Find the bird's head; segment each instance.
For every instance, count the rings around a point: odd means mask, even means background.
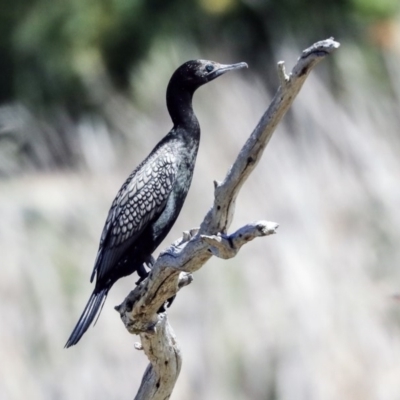
[[[172,82],[194,92],[198,88],[204,84],[209,82],[229,71],[248,67],[247,64],[243,62],[235,64],[224,65],[213,61],[205,60],[191,60],[180,66],[174,73],[171,79],[171,84]]]

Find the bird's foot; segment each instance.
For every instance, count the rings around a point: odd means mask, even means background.
[[[137,273],[139,277],[139,280],[135,282],[136,284],[137,285],[138,285],[148,277],[149,273],[146,269],[145,266],[145,264],[148,265],[147,262],[148,259],[146,259],[145,263],[141,265],[137,268]],[[151,254],[150,257],[152,257]]]

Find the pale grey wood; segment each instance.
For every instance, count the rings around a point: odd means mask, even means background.
[[[284,62],[278,62],[278,74],[280,85],[270,105],[241,150],[237,158],[222,183],[216,183],[214,202],[213,206],[206,216],[200,228],[200,233],[215,234],[219,232],[226,232],[230,225],[233,217],[235,202],[238,194],[243,184],[259,162],[264,150],[277,126],[293,102],[312,68],[326,56],[338,48],[340,44],[331,38],[317,43],[302,52],[290,75],[286,75]]]
[[[158,322],[152,331],[140,333],[142,343],[142,347],[150,362],[143,376],[142,383],[134,400],[151,399],[169,399],[180,371],[181,365],[181,359],[180,350],[177,344],[174,333],[168,322],[166,313],[159,314]]]
[[[332,38],[316,43],[304,51],[289,75],[286,74],[284,62],[278,62],[278,75],[280,86],[269,107],[246,142],[222,183],[215,182],[214,204],[205,217],[199,229],[195,229],[187,232],[167,250],[159,256],[147,279],[139,284],[116,309],[129,332],[140,335],[142,345],[135,344],[135,348],[144,350],[150,362],[135,400],[164,400],[169,398],[178,377],[181,365],[180,351],[174,334],[168,323],[166,313],[157,313],[167,300],[176,295],[178,291],[192,281],[192,274],[203,266],[213,255],[225,259],[234,257],[243,245],[255,238],[275,234],[279,225],[273,222],[263,221],[248,224],[231,234],[226,233],[232,221],[236,198],[242,186],[259,161],[276,127],[291,105],[313,67],[325,57],[340,46]]]

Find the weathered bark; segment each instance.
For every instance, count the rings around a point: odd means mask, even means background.
[[[278,62],[278,71],[280,86],[271,104],[246,142],[222,183],[215,182],[214,203],[201,224],[200,229],[186,233],[166,251],[159,256],[149,276],[130,293],[121,305],[116,308],[129,332],[140,335],[142,345],[136,346],[143,349],[151,362],[146,370],[136,400],[164,400],[169,398],[178,377],[181,365],[180,351],[171,328],[168,323],[166,313],[157,313],[161,306],[192,280],[191,274],[201,268],[213,255],[225,259],[234,257],[243,245],[257,237],[265,236],[276,233],[278,226],[275,222],[260,221],[248,224],[231,234],[226,233],[232,221],[235,202],[240,189],[259,161],[276,127],[291,105],[313,67],[326,56],[338,48],[340,44],[331,39],[316,43],[302,53],[290,75],[286,75],[284,62]]]

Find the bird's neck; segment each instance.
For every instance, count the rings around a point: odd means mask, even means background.
[[[193,92],[186,89],[187,88],[173,87],[169,86],[167,90],[167,107],[175,128],[180,127],[190,131],[195,131],[199,130],[199,124],[195,114],[194,113],[192,105]]]

